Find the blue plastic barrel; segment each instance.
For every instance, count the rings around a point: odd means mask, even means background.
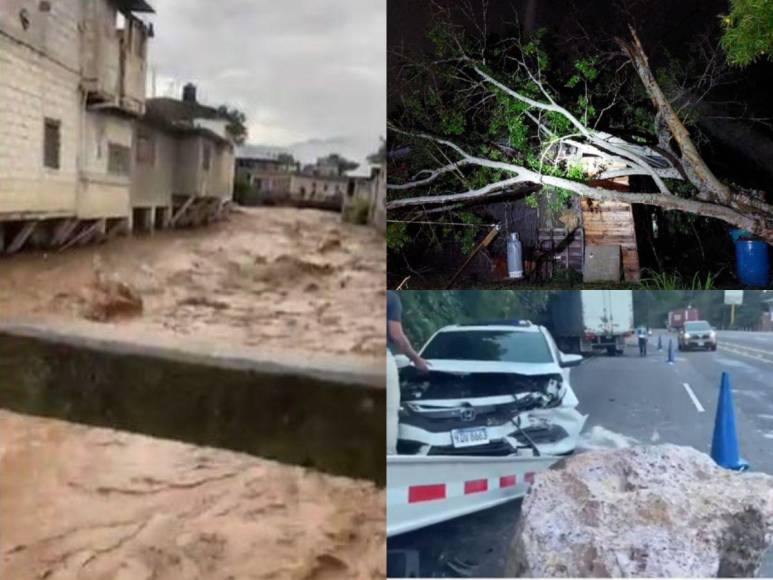
[[[768,244],[762,241],[748,240],[739,240],[735,241],[736,265],[738,278],[742,284],[752,286],[767,286],[769,279],[769,267]]]

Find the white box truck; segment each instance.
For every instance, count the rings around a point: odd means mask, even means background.
[[[633,295],[631,290],[583,290],[581,291],[560,291],[551,296],[548,306],[549,328],[560,349],[565,352],[588,354],[604,350],[610,355],[623,354],[626,338],[634,333]]]

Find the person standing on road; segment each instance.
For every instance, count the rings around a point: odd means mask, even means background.
[[[649,332],[647,327],[641,324],[637,329],[637,333],[639,349],[641,357],[646,357],[647,355],[648,336]]]
[[[394,354],[405,354],[420,372],[428,372],[429,368],[425,360],[419,356],[413,348],[402,327],[402,304],[398,293],[394,291],[387,291],[387,360],[386,364],[387,386],[387,454],[395,454],[398,436],[399,409],[400,403],[400,389],[398,369]]]

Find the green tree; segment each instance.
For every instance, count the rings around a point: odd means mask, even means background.
[[[669,310],[681,309],[691,306],[699,310],[701,318],[706,320],[716,327],[725,328],[730,327],[730,307],[724,304],[724,291],[635,291],[634,296],[634,308],[636,324],[645,324],[652,327],[661,328],[665,326]],[[772,292],[747,290],[744,294],[743,304],[736,307],[735,328],[755,327],[759,322],[760,316],[764,309],[762,301],[768,297],[773,297]]]
[[[437,330],[446,325],[488,320],[514,320],[527,319],[539,322],[547,304],[550,291],[468,290],[466,291],[401,291],[400,295],[404,309],[403,324],[407,334],[416,345],[421,345]]]
[[[769,0],[731,0],[730,4],[731,8],[730,13],[722,19],[724,31],[721,41],[721,47],[725,50],[728,62],[732,65],[742,67],[747,66],[760,58],[773,59],[773,3]]]
[[[242,145],[246,141],[248,134],[248,130],[246,124],[246,114],[238,109],[229,107],[228,105],[221,105],[217,110],[220,117],[228,120],[227,130],[234,142],[238,145]]]

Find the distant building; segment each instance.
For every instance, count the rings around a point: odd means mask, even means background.
[[[211,220],[222,203],[231,199],[234,179],[234,148],[227,132],[227,121],[219,117],[216,109],[199,104],[196,100],[196,90],[192,84],[185,87],[182,101],[168,98],[148,99],[146,116],[135,124],[134,170],[132,178],[131,194],[134,222],[144,229],[174,225],[196,225]]]
[[[203,211],[201,198],[229,200],[233,172],[232,149],[219,121],[197,109],[195,114],[166,120],[164,111],[176,106],[145,100],[148,44],[154,29],[139,17],[154,10],[143,0],[16,0],[0,2],[0,125],[3,129],[0,141],[0,251],[16,252],[26,244],[58,248],[132,230],[135,208],[145,226],[195,222],[210,210],[219,211],[211,201]],[[153,186],[148,191],[135,181],[136,177]],[[175,207],[182,213],[172,216]]]
[[[265,154],[256,154],[247,147],[239,147],[236,153],[235,177],[236,183],[240,184],[244,189],[267,194],[289,191],[289,176],[298,170],[298,164],[288,155],[279,155],[269,156]]]
[[[237,201],[249,205],[279,205],[283,204],[310,207],[316,207],[340,211],[345,196],[354,191],[354,182],[352,178],[329,173],[327,165],[321,173],[306,168],[299,172],[298,165],[287,155],[269,156],[252,154],[248,148],[241,148],[237,153],[236,166],[236,181],[241,192]]]
[[[366,221],[374,226],[382,232],[386,231],[386,169],[384,165],[372,167],[370,178],[355,178],[355,186],[351,194],[345,198],[342,211],[349,221]],[[357,215],[363,211],[363,216]]]
[[[237,202],[247,205],[289,205],[299,207],[312,207],[342,211],[346,220],[374,224],[381,232],[386,230],[386,173],[384,165],[373,167],[370,177],[352,177],[338,174],[341,166],[336,162],[334,171],[331,156],[318,159],[317,164],[305,166],[299,173],[298,166],[288,155],[268,155],[263,152],[257,153],[253,147],[241,147],[237,152],[236,166]]]

